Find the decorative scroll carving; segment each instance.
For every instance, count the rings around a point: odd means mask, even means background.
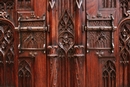
[[[24,60],[20,62],[19,67],[18,75],[19,81],[19,87],[32,87],[32,74],[30,64],[26,61]]]
[[[102,0],[102,4],[103,8],[115,8],[116,6],[116,0]]]
[[[120,42],[120,55],[121,61],[120,59],[121,63],[125,64],[129,63],[130,51],[130,30],[129,26],[130,28],[130,23],[128,22],[130,22],[129,18],[127,19],[121,23],[120,28],[119,36]]]
[[[74,45],[74,32],[73,28],[74,30],[74,25],[72,20],[71,17],[67,11],[65,11],[60,20],[59,24],[58,28],[59,26],[59,33],[58,31],[59,35],[59,45],[65,52],[66,54],[70,48]]]
[[[99,57],[103,56],[105,53],[109,53],[110,49],[112,54],[114,51],[114,47],[113,32],[114,32],[116,27],[115,27],[113,22],[114,20],[113,16],[111,15],[108,17],[102,17],[102,14],[100,13],[96,16],[98,17],[92,16],[94,17],[89,17],[87,14],[87,24],[85,29],[87,30],[87,52],[89,52],[89,50],[97,50],[96,55],[97,53]],[[104,53],[103,51],[104,49]]]
[[[9,23],[11,22],[6,19],[5,18],[5,14],[4,12],[0,12],[0,19],[1,17],[0,22],[0,86],[3,87],[10,87],[8,86],[13,87],[14,85],[14,29],[13,31],[14,27],[13,24]],[[4,83],[5,81],[5,85]]]
[[[28,9],[28,10],[32,9],[31,6],[31,0],[18,0],[18,9]]]
[[[45,22],[46,18],[45,20],[45,15],[41,18],[37,17],[33,14],[32,13],[30,18],[27,18],[29,17],[23,18],[24,17],[19,18],[19,27],[16,27],[16,28],[19,32],[19,36],[20,40],[19,45],[19,50],[22,51],[22,50],[25,51],[35,51],[39,50],[44,52],[45,54],[46,42],[46,34],[47,28]]]
[[[116,70],[115,65],[112,61],[108,60],[104,66],[103,71],[103,87],[116,87]]]

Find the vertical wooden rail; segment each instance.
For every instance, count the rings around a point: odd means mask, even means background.
[[[58,70],[57,69],[58,59],[56,53],[57,45],[56,47],[57,43],[57,39],[58,41],[57,36],[57,34],[56,23],[57,25],[56,20],[57,20],[56,17],[57,16],[56,13],[56,0],[49,0],[48,2],[49,6],[48,11],[49,9],[49,24],[50,28],[49,35],[50,33],[49,40],[49,45],[51,46],[48,46],[48,49],[50,49],[50,51],[48,55],[48,59],[49,57],[48,62],[48,70],[49,68],[48,73],[49,73],[48,76],[49,80],[48,78],[49,83],[48,81],[48,87],[53,87],[51,86],[55,87],[58,87],[59,86],[58,83],[59,83],[58,80],[58,75],[57,77],[58,73],[57,75]]]
[[[129,85],[128,80],[128,71],[127,73],[128,69],[128,65],[124,65],[124,87],[128,87],[128,83]]]
[[[82,45],[83,43],[82,27],[82,23],[84,22],[82,20],[83,16],[82,18],[84,8],[83,7],[83,0],[75,0],[76,5],[75,12],[75,28],[74,26],[75,30],[75,47],[74,45],[75,51],[75,57],[78,57],[74,59],[75,61],[75,65],[76,63],[75,68],[75,84],[74,82],[75,86],[76,87],[86,87],[85,84],[85,60],[84,62],[85,58],[84,51],[84,46]]]
[[[75,32],[76,30],[75,35],[75,39],[76,37],[75,41],[76,39],[75,44],[77,45],[81,44],[82,40],[82,32],[81,29],[82,31],[81,26],[82,28],[81,20],[82,16],[81,18],[82,7],[81,9],[82,5],[82,0],[78,0],[80,1],[76,0],[76,4],[77,6],[75,16]]]
[[[56,2],[54,0],[50,0],[49,3],[49,12],[50,10],[49,17],[50,31],[50,44],[51,44],[55,45],[57,42],[57,37],[56,39],[57,36],[57,32],[56,28],[55,24],[56,26],[55,20],[56,22],[56,17],[55,4]]]

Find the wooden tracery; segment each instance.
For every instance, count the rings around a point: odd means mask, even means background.
[[[97,16],[92,16],[91,18],[88,14],[87,17],[86,21],[87,19],[87,21],[85,29],[87,33],[87,52],[89,52],[91,50],[97,50],[96,54],[100,57],[102,57],[105,53],[107,56],[107,53],[109,53],[111,54],[112,53],[114,53],[114,36],[113,38],[114,32],[116,28],[114,25],[114,19],[112,15],[111,15],[107,17],[103,17],[101,13],[98,13]],[[110,53],[110,52],[111,50],[111,53]]]
[[[15,73],[14,69],[15,65],[14,62],[15,58],[14,54],[15,56],[14,49],[15,51],[14,44],[14,25],[8,20],[6,18],[5,12],[0,12],[0,86],[2,87],[13,86],[15,85],[14,78]]]

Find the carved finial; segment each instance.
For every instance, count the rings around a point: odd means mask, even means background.
[[[32,12],[30,18],[35,18],[36,16],[35,17],[34,12]]]
[[[46,15],[44,13],[42,17],[44,21],[46,19]]]
[[[102,15],[99,11],[97,14],[97,18],[102,18]]]

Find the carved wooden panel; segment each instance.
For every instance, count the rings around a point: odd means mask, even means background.
[[[19,87],[34,87],[34,71],[33,67],[34,69],[33,64],[33,59],[31,58],[26,58],[28,57],[24,58],[19,58],[19,62],[18,71],[18,81]]]
[[[130,26],[129,28],[130,24],[130,17],[128,17],[126,18],[120,22],[119,27],[119,49],[120,55],[119,53],[120,61],[121,68],[119,69],[123,71],[120,73],[122,73],[121,77],[124,78],[120,81],[122,81],[122,86],[126,86],[124,85],[130,86],[129,81],[130,83],[130,78],[129,80],[130,74],[129,76],[130,72],[129,74],[130,69],[129,71],[130,66],[129,65],[130,61],[129,57],[130,59]]]
[[[102,7],[105,8],[115,8],[116,6],[116,0],[102,0]]]
[[[18,10],[32,10],[33,9],[32,4],[33,4],[33,0],[17,0],[17,6]]]
[[[129,29],[122,30],[123,27],[118,29],[114,32],[115,27],[119,22],[123,13],[124,13],[123,17],[129,16],[128,15],[127,11],[130,7],[128,5],[130,2],[127,0],[0,0],[0,11],[6,11],[4,18],[11,18],[12,21],[15,22],[16,30],[15,34],[11,34],[10,31],[4,31],[4,28],[2,29],[0,24],[0,87],[124,87],[129,86],[130,77],[129,57],[129,42]],[[118,43],[120,39],[120,45],[122,46],[118,54]],[[13,40],[9,39],[13,35],[13,39],[17,39],[15,46]],[[97,12],[101,12],[104,16],[100,14],[98,16],[94,16]],[[35,16],[33,13],[30,18],[30,14],[33,12],[39,16]],[[47,14],[42,17],[38,17],[44,13]],[[18,57],[18,63],[14,58]],[[86,13],[90,15],[87,19]],[[120,9],[119,2],[120,4],[123,9]],[[46,25],[49,25],[49,28],[47,29]],[[86,28],[84,33],[84,24]],[[111,55],[114,58],[111,61]],[[105,60],[102,62],[99,60],[101,59]],[[15,47],[18,50],[14,51]],[[86,51],[90,52],[87,55]],[[112,13],[113,16],[108,14]],[[15,69],[13,68],[16,63]],[[118,64],[120,60],[121,64]],[[15,75],[13,71],[16,71]],[[18,16],[20,18],[18,21]],[[126,33],[124,35],[121,33]],[[122,25],[126,25],[125,23]]]
[[[14,12],[13,13],[14,10],[14,1],[12,0],[1,0],[0,3],[0,11],[4,11],[5,13],[5,17],[11,20],[12,22],[14,19],[13,20],[14,16],[13,18]]]
[[[74,25],[72,20],[68,12],[66,10],[63,15],[61,17],[59,24],[59,32],[58,30],[59,38],[59,45],[65,52],[66,54],[70,48],[71,49],[74,44]]]
[[[96,54],[100,57],[104,55],[107,55],[107,53],[110,54],[110,50],[112,54],[114,51],[114,40],[113,33],[116,27],[114,26],[113,21],[114,19],[112,15],[111,15],[107,17],[103,17],[101,13],[100,13],[98,14],[96,15],[98,16],[89,17],[87,14],[87,23],[86,27],[87,33],[87,52],[89,52],[89,50],[97,50]]]
[[[48,46],[48,56],[49,60],[48,65],[49,69],[48,72],[50,73],[49,76],[49,87],[53,86],[56,87],[77,87],[77,86],[81,87],[85,87],[85,82],[84,84],[85,79],[83,75],[85,74],[84,71],[84,67],[85,61],[84,56],[85,58],[84,51],[84,46],[82,45],[75,45],[75,37],[77,37],[75,33],[76,30],[74,26],[75,26],[74,21],[74,17],[71,16],[74,15],[69,13],[71,13],[70,9],[69,11],[65,9],[66,10],[63,10],[59,20],[58,25],[58,32],[55,33],[58,35],[58,41],[57,45]],[[65,1],[67,3],[71,1]],[[79,8],[77,7],[78,10],[80,7],[79,5]],[[64,7],[68,8],[67,6]],[[82,6],[82,1],[81,4]],[[52,35],[54,35],[53,33]],[[54,43],[53,41],[52,43]],[[77,2],[78,4],[78,1]]]
[[[31,50],[29,51],[34,51],[38,50],[40,51],[44,51],[45,54],[46,49],[45,51],[46,43],[46,34],[47,28],[45,22],[46,18],[45,20],[45,15],[42,17],[41,18],[37,16],[37,17],[32,13],[30,18],[26,17],[26,18],[21,17],[20,19],[19,17],[19,27],[15,28],[19,31],[19,49],[20,51],[25,50],[23,51],[27,51]]]
[[[14,28],[13,24],[9,21],[3,18],[5,18],[5,17],[3,13],[1,13],[0,16],[1,17],[0,22],[0,86],[3,87],[13,87],[14,85]]]
[[[114,61],[108,60],[104,66],[103,71],[103,87],[116,87],[116,71],[115,64],[112,62]]]
[[[121,23],[120,28],[119,38],[120,40],[120,59],[121,63],[126,64],[124,63],[129,63],[130,51],[130,28],[129,30],[130,22],[129,24],[130,20],[129,19]]]

